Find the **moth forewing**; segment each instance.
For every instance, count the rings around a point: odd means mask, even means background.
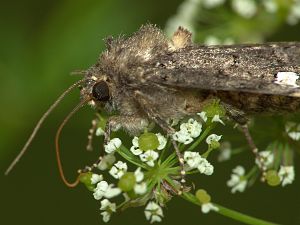
[[[266,44],[244,45],[212,46],[193,45],[168,54],[162,55],[156,58],[155,65],[148,65],[149,69],[145,75],[147,81],[176,87],[194,88],[208,90],[214,90],[237,91],[277,95],[300,96],[300,88],[290,85],[278,85],[276,82],[278,72],[293,72],[300,75],[300,43],[293,42],[291,43],[274,43]]]

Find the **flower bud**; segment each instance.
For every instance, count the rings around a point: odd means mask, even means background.
[[[93,191],[95,189],[95,185],[91,183],[92,174],[93,174],[92,172],[88,172],[86,173],[81,173],[79,176],[79,181],[85,185],[88,190]]]
[[[159,141],[157,137],[154,133],[145,133],[141,135],[138,140],[139,148],[144,151],[151,150],[156,150],[159,145]]]
[[[196,198],[203,204],[209,203],[211,200],[211,196],[203,189],[198,189],[196,192]]]
[[[134,186],[136,183],[136,178],[133,172],[128,172],[124,174],[120,179],[118,183],[118,186],[121,190],[125,192],[129,192],[129,191],[133,190]]]
[[[219,104],[219,100],[215,99],[212,100],[203,107],[203,111],[207,112],[206,113],[206,116],[209,117],[213,118],[215,115],[219,115],[221,117],[225,115],[225,111],[223,107]]]
[[[272,170],[268,170],[270,171],[267,171],[266,177],[267,183],[271,186],[275,186],[279,185],[281,181],[279,176],[277,172],[278,171]]]

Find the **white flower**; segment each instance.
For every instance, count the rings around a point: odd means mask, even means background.
[[[188,130],[180,130],[176,132],[172,135],[173,140],[177,141],[178,142],[182,143],[186,145],[189,144],[193,141],[193,139],[187,131]]]
[[[103,180],[103,175],[93,174],[92,175],[91,180],[91,184],[95,184]]]
[[[197,168],[201,174],[209,175],[213,174],[214,168],[210,163],[197,152],[185,151],[184,154],[184,159],[187,163],[188,166],[192,168]]]
[[[187,163],[188,166],[192,168],[197,168],[199,166],[202,159],[202,158],[198,152],[185,151],[184,154],[184,159]]]
[[[209,9],[222,5],[225,1],[226,0],[202,0],[202,3],[205,8]]]
[[[157,204],[154,202],[152,201],[148,203],[145,209],[145,215],[147,220],[150,220],[150,223],[157,222],[161,222],[163,216],[163,212],[161,207]]]
[[[121,193],[121,189],[117,187],[115,188],[113,184],[110,184],[107,189],[104,195],[104,197],[108,198],[112,198],[117,196]]]
[[[197,113],[197,116],[198,114],[205,123],[207,120],[206,112],[204,111],[200,113]]]
[[[189,119],[187,123],[182,123],[180,126],[180,130],[174,133],[172,137],[173,137],[173,140],[188,145],[186,144],[190,144],[193,140],[193,138],[195,138],[199,136],[202,130],[202,124],[195,120],[191,118],[192,119]]]
[[[268,13],[273,13],[277,12],[278,8],[278,6],[276,0],[263,0],[263,4],[265,8]]]
[[[136,179],[136,183],[137,181],[138,183],[142,181],[144,178],[144,173],[142,172],[140,167],[138,167],[134,173]]]
[[[276,76],[275,81],[274,83],[282,85],[287,85],[295,87],[299,87],[296,83],[296,82],[299,77],[295,72],[278,72]]]
[[[147,190],[147,186],[145,182],[141,182],[143,183],[139,183],[135,184],[134,189],[134,191],[135,193],[140,195],[145,194]]]
[[[287,23],[290,25],[296,25],[298,22],[300,18],[300,1],[294,1],[294,4],[291,6],[290,10],[289,14],[288,12]]]
[[[130,151],[135,155],[139,155],[143,153],[143,151],[139,149],[138,138],[139,140],[139,138],[135,136],[132,141],[133,146],[130,148]]]
[[[224,45],[233,45],[235,42],[233,38],[229,37],[225,38],[225,40],[223,42]]]
[[[215,115],[212,119],[212,122],[218,122],[224,125],[226,124],[221,120],[219,115]]]
[[[227,181],[227,186],[230,187],[231,187],[231,193],[235,193],[236,191],[243,192],[245,189],[247,185],[247,181],[245,178],[244,180],[245,170],[242,166],[238,166],[232,170],[231,179]]]
[[[218,38],[212,35],[210,35],[206,37],[204,41],[204,44],[209,46],[212,45],[219,45],[221,44],[221,40]]]
[[[257,7],[255,1],[251,0],[233,0],[232,3],[232,7],[234,11],[235,11],[241,16],[247,19],[249,19],[255,15],[257,11]]]
[[[285,130],[290,138],[293,140],[297,141],[300,140],[300,124],[297,124],[293,122],[287,122],[285,126]]]
[[[114,188],[112,183],[110,186],[106,181],[100,181],[97,185],[94,191],[93,195],[96,200],[99,200],[103,198],[104,197],[108,198],[112,198],[120,194],[121,192],[122,191],[118,188]]]
[[[109,168],[113,165],[116,160],[115,156],[112,154],[109,154],[105,155],[97,166],[98,169],[103,171],[104,170],[108,169]]]
[[[212,142],[213,141],[217,141],[217,142],[221,139],[222,135],[210,134],[212,135],[210,135],[206,138],[206,142],[209,146]]]
[[[109,222],[111,215],[111,213],[106,212],[108,211],[103,211],[105,212],[100,213],[103,217],[103,222],[107,223],[108,222]]]
[[[219,209],[219,208],[215,206],[211,203],[210,202],[208,203],[202,204],[201,207],[201,211],[206,214],[207,213],[211,211],[211,210],[216,211],[220,210]]]
[[[141,161],[146,162],[146,164],[150,166],[151,167],[155,166],[154,165],[154,161],[158,159],[159,155],[156,151],[152,150],[149,150],[144,153],[139,155],[141,160]]]
[[[103,136],[105,133],[103,129],[99,127],[98,127],[95,133],[96,136]]]
[[[140,167],[138,167],[134,173],[134,175],[136,179],[136,183],[134,187],[134,192],[137,194],[141,195],[145,193],[146,193],[147,189],[147,186],[145,182],[142,182],[144,178],[144,173],[142,172]]]
[[[218,157],[218,161],[220,162],[225,161],[230,159],[231,155],[231,146],[229,142],[225,142],[221,143],[220,147],[220,151]]]
[[[158,139],[159,143],[159,147],[158,145],[157,150],[161,150],[165,148],[167,141],[167,140],[164,136],[159,133],[156,134],[156,135]]]
[[[122,143],[120,139],[118,138],[112,138],[114,139],[110,140],[110,142],[104,146],[105,152],[109,153],[113,153],[115,151],[120,147]]]
[[[256,158],[255,163],[261,168],[265,168],[265,169],[269,167],[273,163],[274,159],[274,154],[270,151],[262,151],[258,153],[260,157]]]
[[[97,186],[94,190],[94,194],[93,192],[94,197],[96,200],[100,200],[104,195],[108,188],[108,183],[105,181],[100,181],[97,185]]]
[[[214,171],[214,169],[213,165],[208,162],[205,158],[202,158],[198,167],[197,167],[200,173],[207,175],[212,175]]]
[[[300,132],[289,132],[288,135],[290,138],[296,141],[300,140]]]
[[[192,138],[195,138],[199,136],[202,130],[202,124],[195,120],[191,118],[190,118],[187,123],[182,123],[180,126],[180,130],[186,130],[188,134],[189,133]]]
[[[115,212],[116,212],[116,205],[115,203],[111,203],[109,200],[105,199],[101,201],[101,205],[100,210],[104,210],[105,211],[100,214],[103,216],[103,220],[105,223],[109,221],[112,213]]]
[[[278,174],[282,183],[282,186],[287,186],[285,185],[289,184],[293,183],[295,176],[294,166],[281,166],[279,171]]]
[[[114,165],[110,170],[109,172],[114,178],[119,179],[126,173],[128,168],[126,163],[122,162],[123,161],[118,161],[118,162],[114,164]]]

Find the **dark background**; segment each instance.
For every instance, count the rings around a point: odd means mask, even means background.
[[[135,31],[143,24],[149,22],[154,23],[163,28],[167,19],[176,12],[176,8],[181,1],[176,0],[128,1],[100,1],[92,0],[82,1],[66,0],[62,1],[48,0],[40,1],[29,0],[25,1],[0,1],[0,98],[1,102],[0,121],[0,169],[1,175],[21,148],[39,117],[62,91],[79,78],[68,74],[74,70],[87,68],[93,64],[104,47],[102,39],[109,35],[129,34]],[[99,209],[100,205],[85,188],[81,186],[75,189],[69,189],[64,186],[59,177],[55,159],[54,146],[54,137],[56,129],[64,117],[78,101],[79,92],[74,90],[48,119],[29,150],[9,176],[0,175],[0,224],[103,224]],[[215,174],[211,177],[198,177],[194,179],[196,184],[207,189],[215,202],[251,215],[283,224],[300,224],[300,215],[299,176],[292,185],[282,188],[274,188],[258,183],[244,193],[232,195],[226,185],[231,169],[238,163],[250,168],[252,164],[251,154],[245,153],[228,162],[215,165]],[[68,177],[75,178],[76,170],[92,162],[98,156],[97,151],[89,154],[85,150],[87,134],[94,111],[87,107],[75,115],[64,131],[61,140],[63,164]],[[175,197],[164,211],[165,215],[162,224],[241,224],[230,219],[211,213],[204,215],[199,208]],[[112,217],[111,224],[148,224],[143,216],[144,207],[128,210]],[[291,27],[283,26],[268,40],[299,40],[299,26]],[[242,138],[238,132],[228,127],[220,131],[226,139],[226,134],[233,136],[237,139]],[[266,132],[270,132],[268,124],[265,128]],[[296,165],[296,174],[300,166]]]

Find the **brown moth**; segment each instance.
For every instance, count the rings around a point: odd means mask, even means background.
[[[295,81],[300,73],[300,43],[292,42],[286,43],[255,44],[219,46],[207,46],[194,44],[191,40],[191,33],[180,26],[170,41],[160,29],[152,25],[146,25],[130,37],[109,38],[105,41],[107,49],[101,54],[96,64],[84,72],[84,78],[69,88],[46,113],[39,122],[32,135],[19,155],[7,172],[12,168],[27,148],[43,121],[65,94],[78,85],[81,87],[81,102],[64,121],[57,133],[57,149],[59,133],[66,122],[76,110],[87,103],[91,105],[98,111],[105,110],[110,113],[115,113],[108,120],[105,131],[105,144],[109,141],[110,131],[122,128],[132,135],[136,135],[143,131],[151,122],[155,122],[170,137],[174,132],[171,123],[201,111],[205,103],[213,98],[218,98],[225,109],[229,118],[242,125],[247,123],[247,115],[258,113],[280,113],[300,110],[300,88]],[[183,160],[174,140],[173,145],[179,158],[179,162],[183,167]],[[289,81],[289,77],[283,79],[278,76],[283,72],[293,77],[294,83]],[[251,145],[252,140],[246,129],[246,137]],[[252,142],[252,148],[255,153],[255,146]]]

